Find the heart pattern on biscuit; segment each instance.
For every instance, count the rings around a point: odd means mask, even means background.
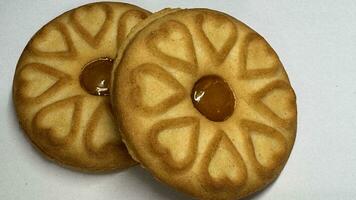
[[[72,58],[76,56],[76,50],[67,28],[63,23],[59,22],[54,22],[48,26],[43,28],[40,32],[36,33],[36,37],[29,43],[29,51],[39,56],[50,57]]]
[[[185,25],[180,22],[176,21],[169,21],[161,25],[159,29],[153,32],[148,36],[147,41],[148,46],[150,49],[152,54],[158,57],[163,60],[167,63],[167,67],[173,67],[176,69],[189,73],[196,73],[196,66],[197,62],[193,43],[191,34]]]
[[[47,65],[39,63],[30,63],[23,66],[20,72],[19,88],[21,88],[19,92],[20,97],[29,101],[41,102],[46,99],[54,95],[56,92],[60,91],[71,78],[70,75],[56,69]]]
[[[243,48],[241,60],[242,60],[241,68],[240,77],[247,79],[259,78],[274,74],[280,67],[281,65],[277,55],[267,42],[260,36],[255,33],[251,33],[246,36],[243,42]]]
[[[271,172],[277,168],[286,158],[287,148],[287,142],[284,136],[278,131],[269,126],[254,121],[246,120],[242,120],[240,123],[241,127],[247,136],[247,148],[250,152],[249,155],[252,160],[255,164],[253,165],[261,176],[268,178],[268,174],[274,174]]]
[[[172,107],[176,105],[184,99],[186,93],[184,88],[176,79],[160,66],[156,64],[151,64],[147,63],[139,66],[134,69],[131,74],[131,79],[133,83],[133,87],[131,95],[131,99],[137,109],[141,110],[144,114],[154,115],[163,113],[167,111]],[[151,101],[156,99],[156,101],[152,102]]]
[[[295,120],[297,114],[296,111],[296,106],[295,95],[293,90],[287,82],[281,80],[277,80],[268,84],[254,94],[251,99],[252,105],[263,115],[274,121],[281,126],[287,128],[292,128],[290,127]],[[264,101],[268,96],[273,94],[277,90],[281,90],[285,91],[288,95],[284,95],[286,98],[269,98],[273,101]],[[273,107],[279,108],[277,107],[283,105],[285,109],[281,110],[277,110]]]
[[[150,137],[151,147],[156,154],[158,154],[162,161],[171,168],[177,170],[181,170],[185,169],[190,166],[194,160],[196,156],[197,150],[197,145],[199,133],[199,120],[193,117],[182,117],[180,118],[175,118],[161,121],[155,124],[152,129],[150,133]]]
[[[117,128],[114,123],[112,114],[109,106],[109,102],[103,101],[98,104],[96,108],[93,112],[87,123],[87,126],[84,132],[83,138],[84,140],[84,145],[90,156],[103,157],[110,155],[108,154],[113,154],[113,156],[118,156],[113,153],[118,153],[118,151],[111,151],[112,148],[119,148],[122,144],[120,134],[116,134],[119,132]],[[112,123],[106,123],[110,121]]]
[[[203,173],[206,177],[210,186],[216,188],[229,188],[229,189],[241,187],[246,182],[247,176],[247,170],[244,162],[240,154],[236,149],[231,141],[228,137],[224,132],[220,130],[217,134],[212,140],[208,147],[203,159]]]
[[[201,45],[207,46],[206,51],[210,54],[211,60],[213,58],[212,65],[218,65],[224,61],[227,56],[237,40],[237,30],[235,24],[230,21],[227,17],[218,15],[211,16],[211,14],[201,14],[197,16],[197,22],[199,31],[200,30],[204,43]]]
[[[47,106],[43,108],[37,113],[33,119],[33,125],[34,133],[38,134],[33,137],[38,137],[42,144],[43,145],[65,146],[75,142],[79,130],[81,125],[80,121],[81,117],[82,107],[82,97],[80,96],[69,97],[69,98],[58,101]],[[65,130],[62,128],[66,128]]]
[[[98,5],[92,5],[80,8],[74,11],[71,15],[71,20],[73,27],[82,38],[90,45],[94,48],[96,48],[99,46],[100,42],[108,31],[112,22],[113,18],[113,11],[111,7],[107,5],[103,4]]]

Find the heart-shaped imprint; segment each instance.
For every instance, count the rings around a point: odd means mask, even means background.
[[[59,101],[52,104],[48,105],[40,110],[34,117],[32,122],[34,138],[37,138],[41,145],[48,146],[65,146],[69,145],[75,141],[78,134],[80,128],[80,124],[82,109],[82,97],[77,96],[64,99]]]
[[[239,123],[248,136],[247,143],[247,148],[249,151],[249,155],[255,166],[257,171],[262,177],[269,178],[269,175],[275,174],[271,172],[277,168],[284,161],[286,157],[287,148],[287,144],[286,140],[282,134],[276,130],[269,126],[256,122],[248,120],[243,120]]]
[[[85,147],[88,152],[90,156],[95,156],[103,158],[113,156],[112,154],[119,153],[118,148],[121,148],[122,144],[121,139],[118,133],[119,132],[113,121],[113,117],[109,106],[109,102],[103,101],[97,107],[94,111],[88,123],[83,136]]]
[[[176,21],[168,21],[160,26],[158,30],[154,31],[148,36],[147,41],[148,46],[150,49],[152,54],[158,57],[163,61],[166,62],[167,67],[171,67],[178,70],[191,74],[195,74],[197,69],[197,62],[192,37],[188,29],[185,25],[180,22]]]
[[[53,68],[47,65],[39,63],[29,63],[22,67],[19,75],[20,77],[17,88],[19,88],[18,93],[19,97],[27,101],[34,102],[34,101],[38,103],[52,96],[65,86],[65,84],[72,78],[68,74]]]
[[[208,146],[208,148],[204,154],[204,157],[202,163],[203,176],[209,185],[214,188],[223,188],[229,190],[235,190],[239,187],[243,186],[246,181],[247,177],[247,170],[244,162],[240,154],[234,146],[232,142],[224,132],[220,130],[214,138],[213,138]]]
[[[149,134],[152,149],[154,153],[158,154],[159,158],[163,162],[169,167],[175,170],[181,170],[186,169],[192,165],[196,157],[197,149],[197,145],[199,133],[199,120],[195,118],[191,117],[182,117],[180,118],[175,118],[161,121],[155,124],[152,128]]]
[[[287,82],[279,80],[277,80],[268,84],[264,87],[254,94],[251,100],[252,104],[255,108],[260,113],[265,116],[272,120],[279,125],[286,128],[293,127],[297,113],[296,108],[296,98],[293,90]]]
[[[60,22],[53,22],[46,26],[33,37],[34,38],[29,44],[29,48],[30,52],[40,56],[53,57],[74,58],[76,54],[76,50],[74,47],[73,42],[68,31],[66,26]]]
[[[278,57],[274,51],[266,41],[262,37],[255,33],[251,33],[247,35],[242,44],[242,49],[240,58],[242,62],[240,69],[240,77],[248,79],[255,78],[260,78],[272,75],[278,70],[281,65]]]
[[[171,75],[165,70],[156,64],[151,64],[147,63],[139,66],[132,70],[130,76],[132,84],[131,100],[134,104],[135,108],[147,114],[154,115],[163,113],[167,111],[172,107],[176,105],[184,99],[186,93],[184,87]]]
[[[118,35],[117,40],[118,46],[122,43],[134,26],[145,19],[148,15],[149,14],[139,10],[128,10],[130,11],[126,11],[120,18],[118,24]]]
[[[96,48],[99,46],[100,42],[107,32],[110,27],[113,21],[113,12],[112,8],[108,5],[104,4],[95,4],[87,6],[75,10],[70,16],[73,27],[82,38],[90,45],[94,48]]]
[[[206,14],[201,14],[197,15],[196,20],[201,39],[204,41],[201,46],[205,47],[205,51],[210,54],[209,58],[212,59],[211,64],[216,66],[223,62],[230,51],[235,44],[237,40],[237,32],[236,25],[232,22],[226,17],[221,15],[217,15],[205,13]]]

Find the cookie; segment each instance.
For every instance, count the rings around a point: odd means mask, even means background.
[[[286,163],[292,149],[296,134],[296,98],[284,68],[276,53],[262,36],[241,22],[226,14],[206,9],[177,9],[163,11],[152,15],[135,27],[119,50],[117,61],[114,66],[112,81],[112,106],[125,142],[131,155],[161,181],[200,199],[238,199],[256,192],[275,180]]]
[[[117,51],[117,47],[121,45],[131,28],[148,16],[149,12],[133,5],[121,3],[102,2],[85,5],[66,12],[45,25],[34,35],[25,48],[18,62],[13,84],[13,99],[20,124],[33,144],[50,159],[63,165],[72,168],[85,171],[107,171],[126,168],[135,164],[129,155],[121,139],[117,128],[113,121],[109,97],[110,91],[109,87],[111,70]]]

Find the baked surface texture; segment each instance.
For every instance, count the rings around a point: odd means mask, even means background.
[[[112,75],[112,106],[121,130],[123,139],[127,146],[131,155],[161,181],[201,199],[239,199],[262,189],[279,175],[289,156],[293,146],[296,134],[296,98],[285,71],[277,55],[263,37],[244,24],[230,16],[216,11],[205,9],[192,9],[172,10],[168,9],[150,16],[139,25],[129,34],[128,39],[119,51]],[[212,121],[199,112],[192,103],[191,92],[198,79],[210,75],[221,77],[230,86],[235,98],[234,112],[227,119],[220,121]]]
[[[80,80],[81,74],[87,64],[98,59],[112,59],[116,57],[117,49],[123,42],[131,28],[148,16],[149,12],[130,4],[109,2],[101,2],[82,6],[64,13],[43,26],[32,38],[24,49],[17,66],[13,84],[13,99],[19,121],[27,136],[34,145],[50,159],[67,167],[90,172],[101,171],[107,171],[126,168],[135,164],[129,155],[120,137],[118,129],[114,123],[108,96],[98,96],[89,94],[81,84]]]

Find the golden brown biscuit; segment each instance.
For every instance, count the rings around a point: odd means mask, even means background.
[[[32,38],[24,50],[18,63],[14,79],[13,92],[14,103],[20,123],[34,145],[52,160],[71,168],[87,171],[106,171],[126,168],[135,164],[129,155],[119,136],[118,131],[112,119],[111,109],[109,103],[109,91],[108,87],[112,65],[117,52],[117,48],[122,43],[132,27],[148,16],[149,12],[133,5],[122,3],[103,2],[85,5],[66,12],[42,27]]]
[[[230,16],[213,10],[203,9],[169,10],[169,9],[152,15],[135,27],[119,50],[117,61],[114,66],[112,77],[112,105],[125,142],[131,155],[160,180],[178,189],[201,199],[230,199],[241,198],[260,190],[273,181],[280,173],[290,154],[296,136],[296,99],[286,73],[277,55],[263,37],[244,24]]]

